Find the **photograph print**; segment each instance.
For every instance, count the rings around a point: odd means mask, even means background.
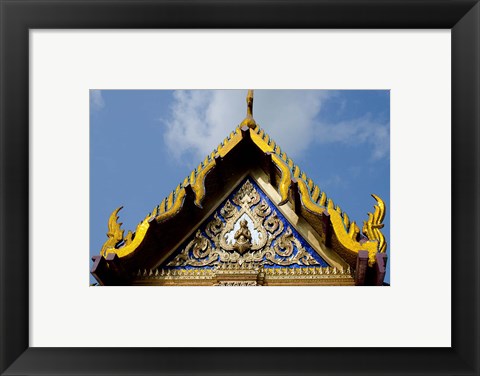
[[[389,204],[390,190],[390,90],[91,90],[90,94],[90,285],[95,286],[356,286],[390,286]]]

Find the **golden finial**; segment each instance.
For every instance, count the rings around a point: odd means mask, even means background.
[[[253,119],[253,98],[254,100],[253,90],[248,90],[246,101],[247,103],[247,117],[252,117]]]
[[[253,118],[253,101],[254,97],[253,90],[248,90],[247,97],[246,96],[247,108],[247,115],[240,125],[240,127],[247,126],[252,129],[254,129],[258,126]]]

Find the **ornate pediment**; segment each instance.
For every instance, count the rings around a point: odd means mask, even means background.
[[[268,197],[251,178],[247,178],[234,191],[196,231],[194,235],[181,246],[165,263],[161,268],[170,269],[208,268],[221,269],[239,267],[250,269],[264,269],[280,267],[287,267],[298,268],[315,266],[320,267],[329,267],[327,263],[297,231],[286,219]]]

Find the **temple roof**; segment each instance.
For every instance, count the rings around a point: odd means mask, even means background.
[[[104,258],[114,255],[120,259],[124,268],[136,267],[140,264],[148,268],[158,267],[189,236],[195,232],[199,225],[218,207],[220,198],[224,199],[248,176],[258,183],[263,183],[263,190],[270,190],[270,197],[277,196],[275,204],[278,208],[287,208],[317,233],[323,248],[336,255],[343,261],[336,264],[339,270],[350,268],[355,269],[359,252],[368,251],[368,267],[373,267],[378,259],[377,254],[385,253],[387,245],[381,230],[385,213],[385,204],[377,195],[371,194],[377,203],[363,224],[362,234],[359,227],[337,204],[307,175],[253,119],[253,91],[249,91],[247,97],[247,116],[189,175],[140,222],[134,232],[129,231],[125,237],[118,219],[119,207],[111,214],[108,224],[108,237],[99,254]],[[332,256],[330,262],[334,262],[336,256]]]

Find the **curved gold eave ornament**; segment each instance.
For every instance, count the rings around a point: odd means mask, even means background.
[[[369,240],[361,244],[356,240],[360,230],[354,221],[350,223],[347,215],[340,210],[339,206],[335,207],[332,199],[328,199],[327,207],[322,206],[315,203],[310,195],[306,182],[302,179],[297,180],[302,205],[310,212],[317,215],[322,215],[326,210],[330,216],[330,220],[335,234],[340,243],[347,249],[357,254],[362,250],[368,251],[369,259],[369,266],[375,265],[375,254],[378,252],[386,252],[386,246],[385,238],[380,229],[384,226],[382,222],[385,216],[385,203],[379,196],[372,194],[379,204],[374,206],[375,210],[374,214],[368,213],[368,220],[364,222],[363,233]],[[321,202],[326,200],[325,194],[320,200]]]
[[[100,255],[105,257],[108,250],[114,248],[117,244],[123,240],[123,236],[124,232],[121,228],[122,223],[118,223],[118,212],[124,207],[122,206],[113,211],[109,217],[108,226],[107,240],[102,247],[101,252],[100,250]]]
[[[377,201],[377,205],[374,206],[374,213],[368,213],[368,220],[364,221],[364,225],[362,231],[369,239],[373,239],[378,240],[379,244],[379,252],[386,252],[387,246],[385,238],[380,229],[384,227],[383,221],[385,217],[386,207],[385,202],[378,196],[372,193],[372,197]]]
[[[342,246],[356,254],[361,250],[368,250],[370,267],[374,265],[376,252],[386,252],[386,245],[385,238],[381,232],[385,215],[385,204],[378,195],[371,194],[377,201],[374,213],[368,213],[368,220],[364,222],[363,233],[369,240],[360,244],[356,239],[360,231],[355,222],[350,222],[346,213],[342,213],[340,208],[334,206],[333,200],[327,199],[326,194],[319,189],[304,173],[300,175],[300,169],[286,156],[269,136],[255,124],[255,128],[249,128],[250,136],[253,142],[265,153],[270,153],[274,164],[279,170],[281,174],[278,190],[281,197],[280,206],[288,201],[292,178],[297,180],[301,201],[305,209],[317,215],[322,215],[326,210],[329,214],[331,222],[336,236]],[[101,250],[101,255],[105,256],[109,253],[115,253],[120,257],[124,257],[134,252],[143,240],[149,227],[150,220],[154,219],[159,223],[174,217],[182,208],[186,193],[184,186],[189,182],[195,195],[195,205],[200,207],[206,193],[204,183],[208,174],[215,166],[215,157],[224,157],[241,141],[242,137],[239,125],[218,147],[184,182],[183,186],[179,185],[161,204],[138,225],[133,240],[130,231],[125,240],[124,246],[120,248],[115,248],[123,239],[123,231],[117,222],[118,218],[117,214],[121,207],[115,210],[110,217],[108,238]]]

